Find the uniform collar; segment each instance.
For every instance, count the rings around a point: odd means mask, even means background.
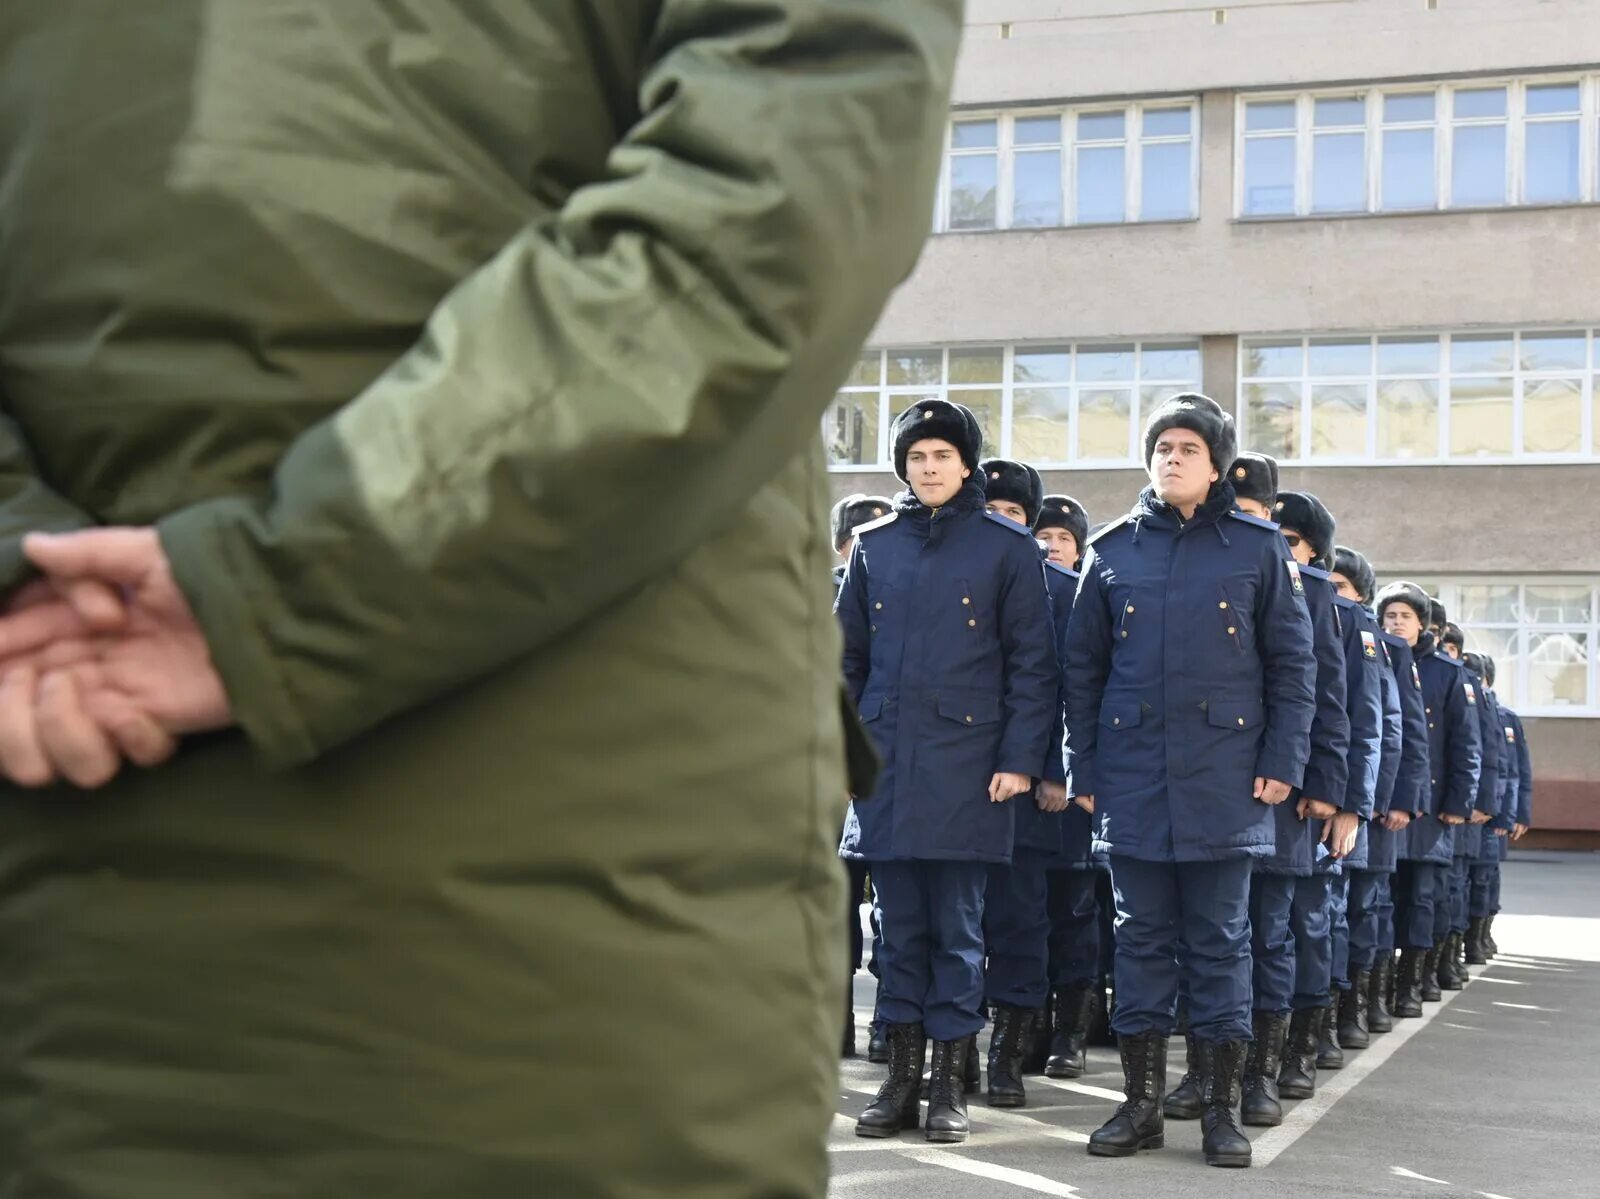
[[[1211,489],[1206,498],[1196,509],[1192,518],[1184,520],[1179,512],[1155,493],[1153,486],[1147,486],[1141,491],[1133,511],[1134,522],[1156,528],[1182,529],[1216,523],[1235,507],[1236,494],[1232,485],[1227,479],[1220,479]]]
[[[956,494],[939,509],[940,513],[956,513],[982,510],[985,504],[985,491],[974,477],[966,480]],[[893,508],[925,530],[933,515],[933,511],[920,501],[909,487],[894,498]]]

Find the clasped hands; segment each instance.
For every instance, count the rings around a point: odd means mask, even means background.
[[[173,756],[183,735],[232,725],[230,704],[201,628],[171,573],[168,560],[154,528],[106,528],[52,535],[29,534],[22,550],[41,576],[14,590],[0,610],[0,775],[30,789],[62,780],[85,789],[104,786],[128,763],[149,768]]]

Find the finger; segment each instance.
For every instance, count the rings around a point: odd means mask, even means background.
[[[1255,798],[1259,799],[1263,797],[1265,789],[1265,779],[1261,777],[1256,777],[1254,781],[1254,789],[1253,794]]]
[[[141,581],[162,555],[155,530],[146,528],[104,528],[82,530],[61,534],[30,533],[23,540],[24,553],[40,570],[56,579],[94,579],[113,584],[134,585]]]
[[[121,759],[111,739],[84,711],[73,677],[65,671],[55,671],[45,676],[40,683],[35,713],[39,742],[51,764],[61,775],[78,787],[90,789],[105,785],[118,771]]]
[[[37,737],[34,713],[37,685],[37,671],[30,664],[7,671],[0,681],[0,771],[18,785],[31,788],[43,786],[54,780],[54,773]]]
[[[60,580],[55,586],[59,595],[88,627],[98,632],[109,632],[121,629],[126,621],[126,607],[121,595],[117,589],[98,579]]]
[[[178,740],[135,704],[129,697],[104,688],[91,690],[82,687],[80,677],[80,686],[85,712],[112,740],[124,757],[142,767],[152,767],[168,759],[176,752]]]
[[[83,636],[88,630],[82,619],[72,607],[64,601],[58,599],[34,604],[0,618],[0,659],[13,657],[37,650],[61,638]]]

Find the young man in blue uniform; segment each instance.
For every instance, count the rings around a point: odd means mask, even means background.
[[[1233,419],[1208,397],[1182,394],[1158,406],[1145,427],[1144,450],[1151,480],[1130,514],[1091,538],[1068,633],[1066,684],[1070,784],[1076,803],[1100,816],[1099,839],[1109,853],[1117,908],[1115,1028],[1121,1050],[1126,1100],[1089,1142],[1093,1155],[1126,1156],[1164,1144],[1163,1111],[1167,1041],[1173,1030],[1180,980],[1187,994],[1203,1092],[1202,1133],[1207,1164],[1247,1167],[1251,1149],[1237,1122],[1237,1104],[1252,1023],[1248,904],[1251,861],[1274,845],[1272,812],[1304,778],[1314,703],[1311,628],[1299,572],[1275,526],[1234,511],[1234,489],[1224,473],[1236,457]]]
[[[1519,769],[1515,733],[1510,732],[1506,712],[1494,690],[1495,668],[1491,656],[1470,651],[1463,657],[1468,669],[1481,681],[1484,707],[1494,713],[1494,723],[1484,731],[1484,757],[1495,757],[1498,770],[1494,787],[1493,812],[1481,830],[1481,842],[1477,853],[1468,862],[1466,929],[1462,934],[1454,936],[1451,947],[1458,974],[1464,977],[1468,965],[1486,965],[1489,957],[1481,941],[1499,873],[1503,839],[1511,827],[1507,809],[1513,807]],[[1480,783],[1480,801],[1485,787]]]
[[[891,432],[896,474],[909,485],[888,517],[860,529],[838,603],[847,687],[884,762],[875,793],[852,803],[841,852],[870,861],[881,922],[882,1015],[889,1047],[889,1078],[856,1125],[859,1135],[882,1137],[916,1126],[925,1035],[933,1044],[926,1135],[933,1141],[965,1141],[969,1131],[963,1087],[970,1040],[982,1026],[984,898],[989,864],[1011,861],[1014,797],[1026,794],[1043,774],[1059,696],[1059,676],[1039,549],[1028,529],[986,512],[977,466],[982,434],[970,410],[942,400],[920,400],[898,416]]]
[[[1482,658],[1464,651],[1465,638],[1458,626],[1451,623],[1446,627],[1446,643],[1452,657],[1469,681],[1475,696],[1482,754],[1474,805],[1467,824],[1458,830],[1450,879],[1450,903],[1449,921],[1439,946],[1435,978],[1441,989],[1460,990],[1467,980],[1464,944],[1469,922],[1469,905],[1472,865],[1482,857],[1486,840],[1492,849],[1493,833],[1488,827],[1498,812],[1503,733],[1500,711],[1481,674]]]

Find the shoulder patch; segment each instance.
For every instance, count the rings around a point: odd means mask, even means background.
[[[1096,533],[1089,537],[1086,544],[1092,545],[1113,531],[1125,526],[1132,520],[1131,512],[1107,524]]]
[[[1419,691],[1423,690],[1423,687],[1418,666],[1414,660],[1412,666],[1412,675],[1415,689]]]
[[[860,536],[872,531],[888,526],[898,519],[898,512],[890,512],[889,514],[870,522],[855,527],[853,531],[854,535]]]
[[[1295,593],[1303,595],[1305,590],[1298,563],[1293,558],[1285,560],[1285,564],[1291,579],[1292,587]]]
[[[1277,523],[1236,510],[1230,510],[1227,515],[1244,523],[1254,525],[1275,532],[1279,531],[1280,527]]]
[[[1477,702],[1477,697],[1475,689],[1473,685],[1469,680],[1463,683],[1465,695],[1469,706],[1476,706]]]
[[[1507,742],[1514,744],[1516,740],[1515,730],[1514,726],[1506,725],[1505,732]]]
[[[984,515],[986,519],[1003,527],[1010,531],[1032,537],[1032,530],[1025,526],[997,513],[985,511]]]
[[[1364,657],[1376,661],[1378,654],[1378,643],[1375,635],[1371,631],[1361,630],[1360,635],[1362,643]]]

